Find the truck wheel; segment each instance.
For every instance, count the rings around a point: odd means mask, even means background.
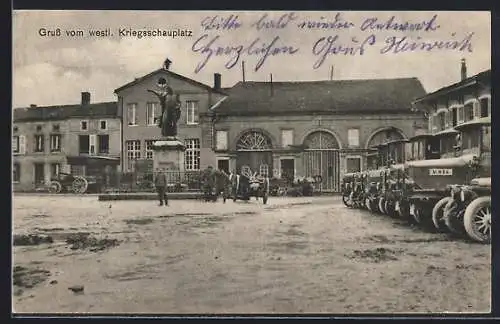
[[[423,229],[428,231],[435,232],[435,229],[432,222],[432,211],[427,207],[425,203],[419,202],[421,203],[410,203],[410,213],[417,224]]]
[[[371,212],[372,212],[372,205],[371,201],[368,197],[366,198],[365,199],[365,205],[367,210]]]
[[[437,204],[433,207],[432,214],[432,220],[435,227],[438,231],[442,232],[446,232],[449,230],[448,229],[444,220],[444,209],[448,202],[452,200],[452,198],[450,197],[446,197],[435,203]]]
[[[422,222],[422,212],[417,204],[411,202],[409,208],[411,217],[412,217],[416,224],[420,225]]]
[[[386,200],[384,204],[384,209],[387,215],[388,215],[391,217],[395,217],[395,205],[394,201],[388,200]]]
[[[266,193],[264,193],[263,200],[263,204],[267,204],[268,198],[268,194]]]
[[[489,244],[491,241],[491,197],[479,197],[472,201],[467,207],[464,214],[464,226],[467,233],[470,238],[478,242],[485,244]]]
[[[49,185],[49,192],[52,193],[60,193],[62,190],[62,186],[60,182],[56,181],[51,181]]]
[[[351,198],[350,200],[350,195],[347,195],[343,194],[342,196],[342,200],[345,206],[351,208],[353,205]]]
[[[395,210],[400,219],[406,220],[410,222],[412,222],[414,221],[412,216],[410,215],[409,210],[409,205],[407,201],[401,200],[397,200],[395,206]]]
[[[443,213],[443,218],[447,227],[452,234],[462,235],[466,234],[464,226],[463,217],[465,210],[461,210],[458,205],[454,200],[451,200],[445,205]]]
[[[386,212],[384,208],[385,200],[385,198],[379,198],[378,204],[378,208],[380,212],[380,213],[385,214],[386,214]]]

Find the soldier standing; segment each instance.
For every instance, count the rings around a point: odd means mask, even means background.
[[[165,206],[168,206],[168,199],[166,191],[167,183],[166,175],[164,174],[163,170],[157,170],[157,172],[155,178],[155,187],[158,194],[159,204],[159,206],[163,206],[163,201],[165,201]]]

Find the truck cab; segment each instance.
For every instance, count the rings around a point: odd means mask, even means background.
[[[407,162],[408,179],[412,185],[412,189],[407,191],[407,197],[409,204],[409,211],[414,221],[424,227],[432,230],[436,229],[433,223],[433,210],[436,204],[442,199],[449,196],[450,189],[450,185],[458,183],[464,184],[468,182],[469,164],[473,157],[472,155],[458,155],[457,151],[459,136],[459,132],[454,129],[448,129],[435,134],[430,137],[425,138],[425,159],[416,160],[412,159]],[[418,146],[420,151],[420,139]]]
[[[393,140],[387,143],[386,144],[388,156],[387,167],[385,171],[382,188],[383,188],[382,197],[379,202],[381,212],[391,216],[396,216],[396,203],[400,197],[402,189],[402,181],[404,177],[405,167],[405,146],[409,141],[406,139],[399,139],[397,140]]]
[[[466,122],[455,127],[455,130],[459,132],[459,142],[457,146],[457,155],[468,157],[472,156],[468,165],[468,172],[465,183],[458,181],[455,186],[451,186],[450,195],[446,201],[442,212],[436,215],[435,226],[444,227],[443,222],[450,232],[458,234],[465,234],[473,240],[482,243],[491,243],[491,117],[483,117]]]
[[[365,189],[364,202],[364,206],[369,210],[373,212],[384,212],[384,207],[385,201],[382,199],[385,192],[386,175],[391,158],[388,143],[390,142],[386,142],[372,147],[372,151],[370,155],[371,166],[364,176]]]

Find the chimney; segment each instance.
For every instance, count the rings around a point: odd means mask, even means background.
[[[273,77],[271,73],[270,76],[270,95],[273,96],[274,94],[273,81]]]
[[[35,104],[30,104],[30,108],[35,108],[38,106]]]
[[[165,70],[169,70],[170,66],[172,62],[170,59],[166,58],[166,60],[164,62],[163,67]]]
[[[89,105],[90,103],[90,99],[91,95],[90,92],[82,92],[81,95],[81,105]]]
[[[213,88],[217,90],[220,90],[221,86],[221,74],[219,73],[214,73],[214,84]]]
[[[245,81],[245,61],[242,61],[242,80],[244,84]]]
[[[463,58],[461,61],[461,79],[462,81],[466,79],[467,77],[467,73],[466,60]]]

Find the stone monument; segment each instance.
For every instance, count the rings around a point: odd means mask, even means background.
[[[162,139],[153,142],[153,166],[154,170],[161,169],[168,171],[185,171],[185,145],[177,137],[177,123],[181,114],[181,103],[179,98],[179,94],[174,94],[173,90],[168,84],[165,78],[161,77],[157,83],[157,90],[147,90],[156,95],[160,101],[161,115],[157,120],[158,125],[161,129]]]

